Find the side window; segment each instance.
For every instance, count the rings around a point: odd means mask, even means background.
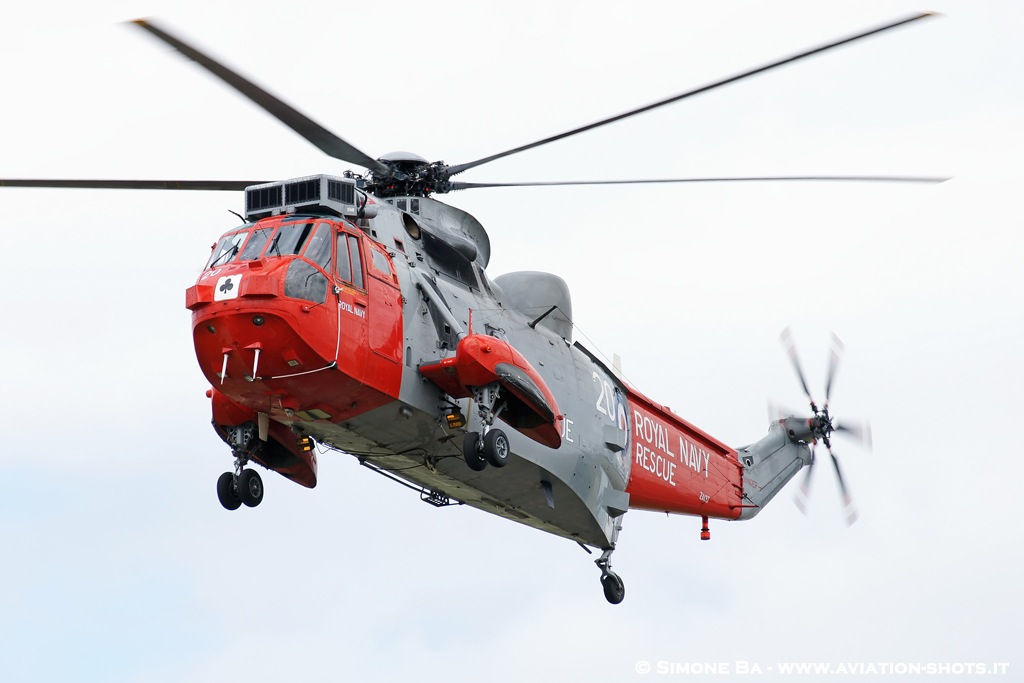
[[[364,288],[363,275],[363,271],[360,257],[359,240],[355,235],[348,235],[349,244],[351,256],[353,276],[353,285],[360,289]]]
[[[319,223],[315,232],[310,239],[304,255],[306,259],[318,265],[326,271],[329,267],[331,252],[331,230],[329,225],[325,223]]]
[[[393,279],[389,262],[385,254],[376,248],[371,248],[370,253],[371,259],[371,263],[375,271],[379,274],[381,278],[390,281]]]
[[[362,268],[359,247],[359,241],[356,236],[345,233],[339,233],[337,240],[337,274],[340,279],[351,284],[360,289],[364,288]]]
[[[339,233],[337,240],[337,264],[336,273],[341,280],[347,282],[351,282],[351,268],[347,238],[346,233]]]

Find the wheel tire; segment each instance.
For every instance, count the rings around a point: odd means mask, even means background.
[[[463,443],[463,452],[464,458],[469,468],[474,471],[481,471],[485,469],[487,464],[487,459],[480,447],[480,435],[476,432],[470,432],[465,435]]]
[[[506,466],[509,462],[510,450],[510,444],[507,436],[502,430],[494,428],[488,431],[484,438],[483,445],[483,450],[487,460],[490,464],[498,468]]]
[[[610,572],[602,575],[601,582],[607,601],[612,604],[618,604],[623,601],[625,592],[624,584],[621,578],[615,574]]]
[[[248,469],[243,471],[239,479],[239,495],[242,503],[249,507],[257,507],[262,501],[264,493],[264,488],[262,480],[258,472],[254,470]]]
[[[239,508],[241,504],[241,499],[234,489],[233,474],[230,472],[226,472],[219,476],[217,484],[217,492],[218,498],[222,506],[228,510],[235,510]]]

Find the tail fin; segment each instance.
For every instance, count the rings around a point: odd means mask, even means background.
[[[812,454],[807,442],[813,439],[813,434],[806,419],[792,417],[773,422],[770,426],[768,435],[754,444],[737,449],[737,455],[743,467],[744,504],[751,507],[744,507],[739,519],[743,520],[752,518],[806,465],[811,464]]]

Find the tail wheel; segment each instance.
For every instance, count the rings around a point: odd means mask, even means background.
[[[488,431],[484,437],[483,444],[483,448],[484,454],[488,462],[492,465],[499,468],[506,466],[509,462],[510,448],[508,437],[501,429],[493,428]]]
[[[256,507],[262,502],[264,491],[262,480],[258,472],[250,469],[246,469],[240,474],[238,485],[238,494],[242,503],[249,507]]]
[[[469,468],[474,471],[481,471],[486,468],[488,460],[481,448],[480,443],[480,435],[476,432],[470,432],[465,435],[463,443],[463,456]]]
[[[612,604],[618,604],[623,601],[625,592],[623,580],[617,574],[609,572],[602,575],[601,582],[607,601]]]
[[[217,492],[218,498],[223,507],[228,510],[235,510],[240,507],[242,500],[236,491],[234,485],[234,475],[230,472],[226,472],[219,476],[217,484]]]

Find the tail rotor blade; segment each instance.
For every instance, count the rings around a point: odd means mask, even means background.
[[[832,341],[829,365],[826,382],[825,395],[825,405],[829,404],[831,389],[836,371],[844,350],[844,346],[842,342],[835,333],[832,333]]]
[[[847,515],[847,524],[851,525],[856,521],[859,516],[853,504],[852,497],[849,492],[844,479],[836,456],[831,448],[828,449],[832,461],[843,500],[844,508]]]
[[[810,464],[807,467],[802,481],[797,494],[794,498],[794,502],[796,506],[802,514],[807,515],[807,506],[809,499],[811,478],[815,460],[815,453],[812,448]]]
[[[767,414],[770,422],[774,423],[787,417],[797,415],[797,411],[793,410],[789,407],[770,400],[767,403]]]
[[[835,424],[835,431],[844,433],[849,435],[858,441],[869,451],[873,449],[873,443],[871,427],[867,421],[851,424],[844,422]]]
[[[818,412],[805,378],[792,336],[788,326],[783,331],[780,336],[799,379],[804,392],[810,402],[811,407],[814,412]]]

